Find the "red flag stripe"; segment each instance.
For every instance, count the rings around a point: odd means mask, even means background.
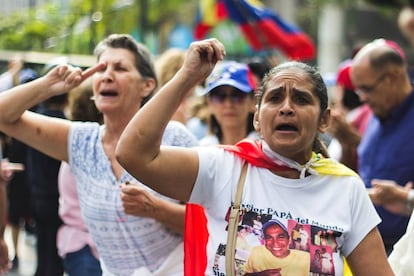
[[[209,236],[207,225],[207,219],[203,207],[197,204],[191,203],[187,203],[186,205],[184,239],[184,275],[189,276],[204,276],[207,265],[207,252],[206,248]]]
[[[312,42],[307,36],[302,33],[293,33],[287,34],[270,20],[266,20],[255,23],[255,25],[249,24],[240,25],[240,27],[251,47],[256,51],[268,48],[277,48],[281,49],[283,53],[291,59],[312,59],[315,55],[315,49],[313,46]]]

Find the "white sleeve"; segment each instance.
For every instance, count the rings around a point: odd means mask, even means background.
[[[13,87],[13,77],[11,73],[7,72],[6,72],[0,75],[0,92],[2,92],[9,89]]]
[[[412,212],[410,220],[406,232],[394,246],[394,248],[388,259],[393,271],[396,275],[414,275],[414,266],[412,265],[412,261],[414,258],[414,212]]]
[[[228,188],[232,186],[236,175],[236,179],[240,173],[241,167],[241,162],[232,154],[216,146],[202,146],[197,147],[199,158],[199,169],[197,178],[190,199],[191,202],[198,203],[206,207],[209,203],[212,204],[219,198],[226,198],[227,193],[231,193]]]

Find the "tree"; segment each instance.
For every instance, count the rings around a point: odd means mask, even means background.
[[[90,54],[97,42],[110,33],[129,33],[133,35],[139,40],[145,42],[147,34],[158,34],[158,51],[164,50],[166,46],[166,37],[173,27],[180,21],[190,25],[194,17],[197,0],[172,0],[166,1],[156,0],[71,0],[68,7],[62,7],[57,4],[50,4],[39,6],[22,13],[21,11],[0,18],[0,49],[42,51],[63,53]]]
[[[18,50],[43,50],[49,46],[51,42],[48,38],[52,38],[61,32],[60,25],[61,27],[59,12],[54,5],[45,5],[41,11],[37,11],[33,9],[29,9],[26,13],[17,12],[10,15],[11,16],[3,17],[0,21],[0,48]]]

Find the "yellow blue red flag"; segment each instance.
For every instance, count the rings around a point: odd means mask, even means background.
[[[208,34],[209,30],[215,26],[218,22],[224,19],[229,19],[237,24],[249,44],[254,51],[268,50],[273,49],[279,49],[287,58],[295,60],[305,60],[314,59],[316,50],[312,39],[305,33],[297,27],[285,21],[274,11],[265,7],[259,0],[200,0],[199,9],[197,15],[194,33],[195,40],[202,39]]]

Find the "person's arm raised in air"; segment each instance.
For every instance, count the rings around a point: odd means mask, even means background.
[[[59,65],[53,69],[44,76],[25,84],[17,86],[0,94],[0,130],[12,137],[56,159],[67,161],[67,139],[70,122],[65,120],[46,116],[34,113],[27,110],[53,96],[66,93],[79,84],[88,77],[105,66],[105,64],[99,64],[83,72],[81,69],[72,67],[68,65]]]
[[[116,154],[119,163],[130,173],[144,184],[165,195],[183,201],[188,200],[198,173],[198,156],[196,150],[189,148],[167,147],[160,147],[163,133],[166,126],[188,91],[201,82],[210,74],[216,63],[224,58],[225,54],[224,46],[217,39],[209,39],[192,43],[188,49],[184,65],[170,81],[135,115],[126,128],[120,138],[117,145]]]

